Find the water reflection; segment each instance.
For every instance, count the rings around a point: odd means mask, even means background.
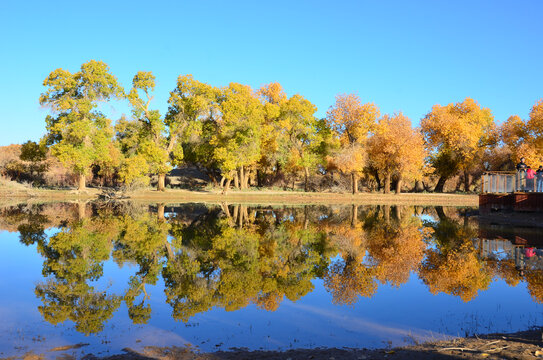
[[[432,294],[445,293],[469,302],[499,277],[512,287],[525,280],[532,298],[538,302],[543,302],[543,251],[518,235],[512,241],[505,239],[488,239],[490,232],[479,227],[476,218],[468,216],[471,209],[388,206],[357,206],[335,207],[312,206],[290,207],[251,207],[244,205],[182,205],[178,206],[121,204],[77,204],[23,205],[1,209],[0,225],[2,229],[19,232],[20,242],[27,246],[34,245],[43,259],[42,280],[35,285],[35,294],[40,303],[38,310],[48,323],[57,324],[72,320],[78,332],[86,334],[99,333],[108,319],[125,306],[132,323],[145,325],[152,317],[150,286],[163,281],[165,298],[174,319],[186,322],[198,314],[216,308],[234,311],[252,304],[269,311],[277,310],[285,299],[295,302],[314,290],[314,279],[320,279],[336,304],[354,305],[359,299],[375,296],[380,283],[401,288],[414,272]],[[128,283],[113,287],[103,283],[104,264],[111,260],[131,272]]]

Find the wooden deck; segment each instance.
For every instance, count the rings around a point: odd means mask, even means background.
[[[513,193],[501,194],[484,193],[479,195],[479,205],[480,211],[492,211],[503,210],[519,212],[543,212],[543,193],[527,192],[517,192]]]

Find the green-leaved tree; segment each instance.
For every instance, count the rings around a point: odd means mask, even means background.
[[[110,156],[110,145],[112,141],[113,131],[110,120],[98,110],[98,103],[123,96],[123,90],[115,77],[110,73],[109,68],[104,62],[92,60],[81,65],[80,71],[73,73],[60,68],[50,73],[43,83],[47,90],[40,95],[40,105],[50,107],[53,116],[47,115],[46,124],[47,133],[43,140],[45,144],[51,147],[52,154],[60,160],[63,165],[71,169],[79,178],[78,185],[79,191],[86,187],[86,176],[89,172],[91,165],[98,160],[104,160]]]

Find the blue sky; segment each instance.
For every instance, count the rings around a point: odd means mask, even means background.
[[[0,82],[0,145],[37,140],[44,134],[46,110],[39,107],[38,100],[45,77],[57,67],[76,72],[82,63],[92,59],[105,61],[127,89],[137,70],[151,71],[158,77],[154,106],[165,113],[169,92],[174,88],[177,75],[191,73],[197,79],[219,87],[237,81],[256,87],[274,81],[280,82],[289,95],[300,93],[318,106],[318,116],[324,116],[337,93],[357,93],[363,101],[376,103],[383,114],[402,111],[416,124],[434,105],[460,101],[469,96],[491,109],[498,122],[515,113],[526,119],[533,104],[543,96],[543,1],[280,1],[100,1],[78,2],[72,1],[0,1]],[[124,104],[110,104],[106,112],[114,120],[128,110]]]

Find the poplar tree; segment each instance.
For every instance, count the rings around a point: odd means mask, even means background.
[[[110,73],[109,68],[104,62],[92,60],[81,65],[80,71],[73,73],[60,68],[50,73],[43,83],[47,90],[40,95],[40,104],[50,108],[53,115],[46,116],[46,125],[47,133],[43,140],[51,149],[52,154],[65,166],[78,176],[78,189],[83,190],[86,185],[86,176],[89,172],[92,164],[99,160],[107,159],[110,155],[110,145],[112,141],[113,131],[110,120],[98,110],[98,103],[114,98],[119,98],[123,96],[123,90],[115,77]]]
[[[212,87],[193,79],[192,75],[183,75],[178,77],[176,88],[170,93],[168,113],[163,118],[158,111],[150,108],[150,104],[153,99],[152,93],[155,87],[155,76],[150,72],[138,72],[133,79],[133,86],[128,96],[130,102],[133,108],[133,114],[137,122],[123,121],[117,126],[120,130],[118,137],[122,143],[122,147],[125,151],[132,152],[132,156],[125,161],[122,174],[127,180],[136,177],[138,173],[147,171],[158,176],[157,191],[164,191],[166,175],[174,166],[181,165],[184,159],[183,142],[187,132],[195,122],[206,116],[210,110],[214,100],[215,93]]]
[[[264,108],[261,103],[255,96],[249,86],[235,83],[231,83],[228,88],[223,90],[219,100],[219,107],[222,116],[217,121],[218,125],[217,134],[212,138],[211,143],[214,147],[214,156],[221,168],[225,181],[224,190],[228,189],[232,180],[237,176],[239,170],[240,188],[247,188],[248,177],[244,174],[247,168],[255,165],[260,158],[261,150],[261,128],[264,118]]]
[[[294,95],[281,104],[280,117],[283,127],[282,131],[284,139],[282,152],[286,161],[286,168],[291,171],[296,172],[303,169],[304,177],[304,190],[308,192],[308,182],[310,171],[316,168],[320,160],[317,147],[321,144],[317,130],[317,120],[313,114],[317,111],[317,107],[300,95]]]
[[[427,149],[430,155],[430,160],[439,178],[435,191],[442,192],[446,180],[459,171],[464,171],[465,188],[468,192],[469,184],[469,171],[476,163],[480,163],[485,150],[490,147],[494,132],[494,119],[490,109],[481,107],[476,101],[467,97],[463,102],[444,106],[438,105],[433,106],[432,111],[421,120],[421,127]]]
[[[385,179],[384,192],[389,194],[392,176],[396,177],[396,193],[401,193],[402,179],[417,179],[421,177],[426,155],[423,138],[419,130],[412,128],[410,120],[400,113],[393,116],[385,115],[378,122],[373,135],[368,141],[369,164],[380,176]]]
[[[125,132],[121,139],[128,140],[137,139],[137,143],[134,156],[128,158],[123,165],[123,176],[127,181],[137,176],[138,172],[148,172],[154,174],[158,174],[158,191],[164,191],[165,185],[165,175],[171,170],[170,159],[167,147],[167,143],[164,120],[161,116],[158,110],[154,110],[150,108],[150,104],[153,99],[152,93],[155,87],[155,76],[150,72],[139,71],[134,77],[132,83],[132,88],[128,96],[133,109],[133,115],[137,122],[133,124],[124,127]]]
[[[171,160],[172,165],[180,165],[184,158],[183,143],[190,134],[197,134],[202,128],[204,122],[211,117],[216,110],[217,89],[205,83],[195,80],[191,74],[179,76],[177,80],[177,86],[170,94],[168,102],[169,108],[164,120],[166,128],[165,148]]]
[[[351,175],[352,181],[352,194],[358,193],[358,177],[363,170],[366,163],[366,141],[371,131],[375,126],[376,119],[379,117],[379,109],[375,104],[371,103],[362,104],[358,96],[351,94],[345,95],[336,95],[336,103],[327,111],[327,121],[334,134],[335,138],[338,139],[341,147],[333,156],[329,158],[331,164],[342,172]]]

